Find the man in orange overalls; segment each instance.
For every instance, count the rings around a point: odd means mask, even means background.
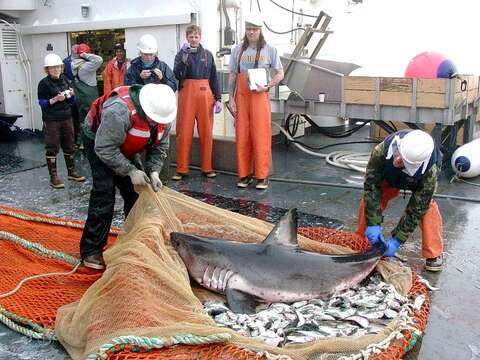
[[[232,51],[229,68],[230,72],[229,77],[229,109],[235,117],[237,164],[238,178],[237,187],[246,188],[253,180],[253,176],[257,180],[256,189],[262,190],[268,188],[268,177],[271,164],[271,114],[269,98],[269,88],[276,85],[284,78],[283,68],[276,48],[266,43],[261,30],[263,22],[260,18],[252,16],[245,21],[245,35],[242,44],[235,47]],[[269,78],[270,69],[274,69],[275,75],[263,84],[249,82],[249,71],[253,69],[265,69],[266,77]]]
[[[179,90],[178,111],[176,125],[176,158],[177,166],[176,173],[171,179],[179,181],[189,172],[189,159],[193,136],[195,120],[196,119],[200,146],[201,166],[202,173],[209,178],[217,176],[212,167],[212,148],[213,112],[218,113],[222,110],[220,89],[218,83],[215,63],[212,53],[206,49],[200,44],[201,36],[201,28],[196,25],[189,25],[186,30],[186,38],[188,42],[184,44],[175,58],[173,71],[179,82]]]
[[[400,190],[410,190],[412,194],[404,213],[387,242],[387,249],[384,256],[394,256],[400,245],[406,241],[420,222],[422,233],[422,253],[426,260],[426,271],[441,271],[443,266],[443,257],[442,218],[436,203],[432,198],[436,187],[438,175],[441,169],[441,152],[429,134],[420,130],[405,129],[389,135],[382,143],[376,146],[372,152],[366,171],[364,187],[364,194],[359,207],[358,234],[366,236],[372,245],[379,241],[384,241],[383,228],[383,213],[389,201],[399,195]]]

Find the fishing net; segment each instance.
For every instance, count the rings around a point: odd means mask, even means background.
[[[419,309],[412,309],[408,317],[395,319],[378,334],[357,337],[329,338],[283,348],[271,347],[260,341],[245,337],[229,329],[218,327],[203,309],[202,301],[219,298],[216,294],[191,285],[185,266],[169,243],[169,232],[178,231],[245,242],[261,242],[272,229],[272,224],[217,208],[168,189],[156,194],[144,188],[115,242],[104,254],[107,267],[103,275],[80,267],[73,274],[31,280],[10,297],[0,298],[1,321],[15,330],[36,338],[58,339],[74,359],[259,359],[263,358],[300,359],[336,359],[368,351],[375,359],[399,359],[413,344],[425,326],[430,304],[426,288],[407,268],[382,261],[377,268],[388,282],[392,282],[400,293],[427,296]],[[78,262],[78,243],[81,232],[81,224],[1,207],[0,215],[1,241],[0,292],[9,291],[25,277],[50,272],[69,272]],[[343,253],[365,249],[368,243],[357,234],[322,228],[301,228],[299,232],[299,243],[302,248],[327,253]],[[109,244],[115,239],[112,234]]]

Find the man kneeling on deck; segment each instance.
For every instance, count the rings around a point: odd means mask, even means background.
[[[437,183],[437,178],[440,172],[441,154],[430,135],[423,131],[407,129],[389,135],[384,141],[375,147],[368,162],[364,185],[364,195],[360,203],[359,212],[358,234],[365,235],[372,244],[383,239],[382,220],[382,213],[390,200],[398,196],[400,190],[411,190],[412,194],[402,217],[387,242],[386,256],[394,256],[401,243],[404,243],[420,222],[422,233],[422,252],[426,260],[426,269],[430,271],[441,271],[443,262],[442,219],[436,202],[432,199]]]
[[[176,116],[177,109],[175,94],[169,86],[162,84],[149,84],[144,86],[138,85],[116,87],[112,92],[97,99],[92,105],[86,118],[83,135],[85,151],[91,167],[93,184],[90,196],[88,214],[80,244],[80,252],[84,266],[100,270],[105,267],[102,253],[107,241],[113,215],[115,199],[115,190],[117,186],[124,201],[124,214],[126,218],[139,195],[134,190],[133,185],[151,185],[154,191],[158,191],[162,186],[159,175],[168,152],[170,124]],[[141,170],[137,155],[146,150],[145,170]]]

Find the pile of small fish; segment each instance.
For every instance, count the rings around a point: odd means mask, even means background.
[[[413,300],[400,295],[391,284],[383,282],[379,273],[371,276],[358,286],[341,292],[328,299],[318,299],[297,302],[292,304],[272,303],[264,310],[252,315],[232,313],[222,302],[205,302],[204,307],[205,311],[213,317],[218,326],[231,328],[243,335],[261,340],[270,345],[282,347],[291,343],[303,343],[326,337],[358,336],[380,332],[390,321],[398,316],[403,307],[412,304]],[[422,304],[415,304],[416,309]]]

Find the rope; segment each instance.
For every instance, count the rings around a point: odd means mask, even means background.
[[[45,247],[40,244],[31,242],[16,235],[12,233],[4,231],[0,231],[0,239],[8,240],[23,247],[24,248],[46,258],[54,259],[62,261],[74,266],[78,264],[80,260],[70,255],[55,250],[51,250]]]
[[[189,334],[182,334],[176,335],[167,340],[167,338],[156,338],[132,336],[122,336],[114,338],[111,342],[100,346],[98,353],[88,355],[86,360],[107,359],[107,352],[115,352],[118,347],[123,348],[127,345],[131,345],[134,347],[130,350],[133,352],[139,351],[140,349],[148,351],[165,347],[170,343],[173,345],[181,344],[192,345],[198,345],[216,343],[225,342],[231,339],[231,335],[227,333],[221,333],[205,336],[200,336]]]
[[[9,291],[5,293],[0,293],[0,298],[5,298],[10,296],[16,293],[26,282],[37,279],[45,277],[56,276],[67,276],[72,274],[75,273],[82,262],[78,260],[78,262],[71,271],[67,272],[56,272],[41,274],[31,276],[24,279],[20,281],[20,282],[14,289]]]
[[[32,252],[44,257],[62,261],[75,266],[72,270],[68,272],[58,273],[60,272],[33,275],[22,280],[14,289],[0,295],[0,299],[5,298],[14,294],[27,282],[36,279],[52,276],[66,276],[75,273],[81,264],[80,260],[67,254],[54,250],[48,249],[39,244],[28,241],[14,234],[4,231],[0,231],[0,239],[8,240]],[[17,315],[8,311],[0,305],[0,321],[13,330],[34,339],[40,339],[57,340],[56,336],[53,330],[47,329],[38,324],[33,323],[33,321]],[[25,325],[30,326],[33,330],[28,329]]]
[[[455,181],[463,182],[464,183],[475,186],[480,187],[480,184],[478,183],[472,182],[465,180],[456,174],[455,174],[450,181],[450,183],[454,182]]]
[[[33,323],[33,321],[10,312],[0,306],[0,321],[8,327],[13,330],[19,333],[34,339],[58,341],[54,330],[50,329],[43,328],[41,325]],[[28,329],[25,325],[27,325],[33,329],[33,330]]]
[[[8,210],[0,207],[0,215],[5,215],[20,219],[22,220],[39,222],[44,223],[56,225],[60,225],[69,227],[74,228],[83,229],[84,225],[83,224],[71,221],[59,219],[46,218],[41,216],[36,216],[27,214],[23,214]],[[113,235],[117,235],[120,233],[120,229],[112,228],[109,233]]]

